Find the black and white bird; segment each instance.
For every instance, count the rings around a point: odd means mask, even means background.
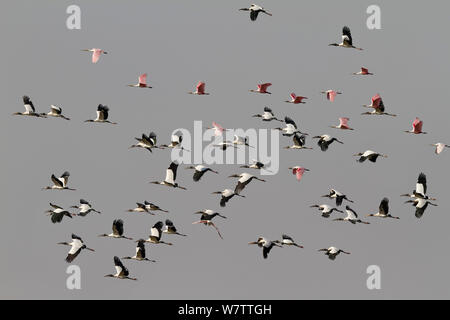
[[[106,277],[110,277],[120,279],[127,279],[136,281],[138,279],[136,278],[129,277],[129,271],[123,264],[119,258],[120,257],[114,256],[114,261],[116,272],[115,274],[110,274],[103,276]]]
[[[337,256],[341,253],[347,254],[351,254],[350,253],[332,246],[332,247],[321,249],[317,250],[320,252],[325,252],[325,256],[326,254],[330,260],[335,260]]]
[[[425,174],[424,173],[420,173],[418,177],[415,190],[410,194],[402,194],[401,196],[409,197],[414,198],[419,198],[431,200],[435,201],[437,199],[433,198],[432,198],[427,195],[427,179]]]
[[[275,120],[275,121],[284,122],[284,121],[277,118],[275,116],[271,108],[265,106],[264,111],[262,114],[257,114],[252,116],[254,117],[258,117],[262,119],[262,121],[266,121],[267,122]]]
[[[387,218],[400,219],[399,217],[395,217],[390,214],[389,213],[389,199],[386,197],[382,199],[382,200],[380,203],[378,212],[374,214],[369,214],[368,216],[384,218]]]
[[[349,222],[353,224],[359,223],[364,224],[371,224],[368,222],[366,222],[359,219],[357,213],[351,208],[347,205],[345,211],[347,215],[345,218],[338,218],[333,220],[336,221],[344,221]]]
[[[178,185],[179,184],[174,181],[176,180],[178,164],[174,162],[172,162],[169,167],[166,171],[166,175],[165,180],[161,181],[153,181],[149,183],[171,187],[176,188],[178,188],[184,190],[186,190],[186,188]]]
[[[159,148],[157,145],[157,138],[155,133],[154,132],[150,132],[148,136],[146,134],[142,134],[141,138],[134,137],[139,142],[135,144],[134,144],[129,147],[129,149],[134,148],[142,148],[152,152],[152,148]]]
[[[61,223],[63,218],[66,216],[70,218],[71,218],[75,215],[71,213],[59,206],[51,203],[48,204],[54,209],[52,210],[47,210],[46,213],[51,216],[51,219],[52,223]]]
[[[284,119],[285,125],[285,127],[283,128],[275,128],[275,130],[277,130],[282,131],[282,135],[291,137],[292,136],[296,133],[299,133],[305,135],[309,135],[306,133],[302,133],[298,128],[296,124],[291,118],[286,116]]]
[[[428,206],[428,205],[437,206],[439,205],[433,203],[429,201],[429,199],[420,198],[416,198],[407,201],[404,203],[412,203],[413,205],[416,209],[415,214],[416,218],[420,219],[423,215]]]
[[[272,14],[267,11],[262,7],[258,5],[254,4],[253,4],[248,8],[242,8],[238,10],[243,11],[249,11],[250,13],[250,17],[251,21],[255,21],[257,18],[259,13],[261,12],[267,15],[272,16]]]
[[[206,166],[202,165],[198,165],[194,166],[190,166],[185,169],[191,169],[195,170],[193,176],[193,180],[196,182],[198,182],[206,172],[210,171],[216,174],[218,174],[218,172]]]
[[[361,163],[366,162],[364,161],[368,160],[372,162],[375,163],[379,157],[386,158],[389,156],[370,150],[367,150],[367,151],[354,154],[354,156],[356,156],[360,157],[357,161]]]
[[[162,221],[158,221],[158,222],[154,224],[150,231],[150,233],[149,238],[144,242],[148,242],[154,244],[161,244],[172,245],[172,243],[161,241],[161,239],[163,231],[162,230],[163,226],[163,222]]]
[[[255,169],[259,170],[264,168],[265,169],[265,164],[261,162],[256,160],[252,160],[252,163],[247,165],[243,165],[239,167],[242,168],[248,168]],[[269,171],[271,170],[267,170],[267,169],[265,170]]]
[[[71,247],[66,258],[66,262],[69,263],[73,262],[83,249],[85,249],[93,252],[96,250],[87,247],[84,243],[82,239],[78,236],[74,234],[73,233],[71,237],[72,241],[70,243],[66,242],[61,242],[57,244],[62,245],[71,246]]]
[[[28,96],[23,96],[23,100],[25,111],[23,112],[16,112],[12,114],[14,115],[31,116],[35,117],[39,117],[46,118],[46,115],[36,113],[35,107],[34,106],[31,100]]]
[[[347,198],[347,196],[334,189],[331,189],[329,193],[330,194],[324,195],[321,197],[326,197],[332,199],[336,199],[336,204],[337,206],[341,206],[343,201],[344,200],[348,201],[352,203],[353,203],[353,201]]]
[[[212,221],[213,218],[217,216],[222,217],[220,218],[226,219],[227,217],[222,215],[219,213],[209,209],[205,209],[205,210],[198,211],[193,214],[201,214],[201,216],[200,220],[192,223],[193,224],[202,224],[206,226],[211,226],[215,228],[220,238],[223,239],[223,238],[218,228]]]
[[[91,212],[95,212],[96,213],[101,214],[101,212],[93,208],[91,204],[87,201],[83,199],[80,199],[80,204],[78,205],[71,206],[71,208],[74,208],[79,209],[77,216],[85,216]]]
[[[322,214],[322,217],[327,218],[329,218],[332,212],[336,211],[337,212],[344,213],[344,212],[338,209],[325,204],[319,205],[315,204],[317,205],[313,205],[309,207],[314,208],[318,208],[319,212],[320,210]]]
[[[93,119],[85,120],[85,122],[105,123],[113,124],[117,124],[116,122],[112,122],[108,120],[109,114],[109,108],[105,105],[99,104],[97,108],[97,115],[96,119]]]
[[[181,146],[183,140],[183,136],[174,134],[175,135],[171,135],[171,143],[169,144],[164,144],[159,147],[166,148],[180,148],[181,150],[190,151]]]
[[[144,203],[141,203],[137,202],[135,208],[126,210],[126,212],[133,212],[142,213],[146,213],[155,214],[150,212],[149,211],[147,207]]]
[[[165,222],[165,228],[163,231],[163,233],[172,234],[183,236],[188,236],[185,234],[179,233],[177,229],[172,221],[168,219],[166,219]]]
[[[336,141],[337,142],[341,144],[343,144],[343,142],[334,137],[329,136],[331,135],[323,134],[325,135],[318,136],[314,136],[313,139],[319,139],[317,143],[317,144],[321,149],[323,152],[327,151],[330,145],[331,144]]]
[[[257,241],[247,243],[250,245],[257,245],[263,249],[263,258],[266,259],[267,259],[269,253],[272,249],[274,247],[283,247],[275,242],[277,241],[270,241],[263,237],[259,237],[257,240]]]
[[[247,146],[253,148],[255,147],[249,145],[247,137],[243,137],[235,135],[234,136],[234,140],[232,142],[233,145],[240,146],[238,145]]]
[[[70,120],[70,118],[68,118],[63,115],[62,114],[62,108],[58,106],[52,105],[49,107],[51,108],[50,112],[41,114],[43,116],[49,116],[59,118],[61,118],[65,120]]]
[[[43,188],[45,190],[68,190],[75,191],[76,189],[69,188],[67,185],[70,174],[68,171],[66,171],[58,178],[53,174],[52,173],[51,179],[53,183],[53,185],[52,186],[48,186]]]
[[[237,148],[237,145],[235,144],[231,141],[224,141],[217,144],[212,145],[224,151],[229,148]]]
[[[248,173],[243,173],[239,174],[234,174],[228,177],[231,178],[239,178],[236,186],[234,191],[236,194],[240,194],[241,191],[254,179],[262,182],[266,182],[266,180],[264,180]]]
[[[351,32],[349,27],[345,26],[344,25],[342,32],[342,42],[338,44],[339,43],[333,43],[328,46],[332,46],[348,48],[351,48],[359,50],[363,50],[363,49],[355,47],[353,44],[353,42]]]
[[[109,234],[103,234],[99,235],[99,237],[103,237],[120,238],[131,240],[134,240],[131,238],[127,237],[123,235],[124,233],[124,225],[123,220],[119,219],[115,219],[113,222],[112,229],[113,232]]]
[[[290,246],[294,246],[300,248],[304,248],[303,246],[296,243],[293,239],[293,238],[285,234],[282,235],[282,239],[281,241],[277,240],[275,242],[282,245]]]
[[[121,259],[128,260],[144,261],[151,262],[156,262],[155,260],[151,260],[146,257],[145,240],[143,239],[139,239],[137,242],[136,251],[135,255],[131,257],[130,256],[126,257],[124,257]]]
[[[240,197],[245,198],[245,196],[235,193],[233,190],[229,189],[226,189],[222,191],[218,191],[211,193],[214,194],[220,194],[221,196],[220,205],[221,207],[225,207],[227,202],[232,198],[235,196],[239,196]]]
[[[147,210],[152,211],[159,211],[163,212],[168,213],[169,211],[162,209],[157,205],[153,203],[149,202],[146,200],[145,199],[144,204],[147,209]]]
[[[294,144],[291,146],[287,146],[283,148],[288,149],[307,149],[312,150],[312,148],[308,147],[305,146],[306,142],[306,136],[298,133],[295,133],[292,138]]]

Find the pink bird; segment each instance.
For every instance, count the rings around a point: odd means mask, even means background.
[[[396,117],[396,115],[385,112],[385,106],[383,101],[380,95],[378,94],[377,94],[371,98],[371,105],[364,105],[362,106],[367,108],[371,108],[375,109],[371,112],[367,112],[361,114],[363,115],[386,115],[394,117]]]
[[[196,87],[196,91],[194,92],[188,92],[189,94],[200,95],[209,95],[209,93],[206,93],[205,90],[205,82],[199,81]]]
[[[362,70],[356,73],[353,73],[353,75],[373,75],[373,73],[370,73],[368,69],[363,67],[360,69]]]
[[[267,88],[273,84],[270,83],[262,83],[264,84],[259,84],[257,85],[258,89],[256,90],[250,90],[250,92],[253,92],[265,94],[271,94],[271,92],[269,92],[268,93]]]
[[[332,102],[334,102],[335,99],[338,94],[342,94],[342,92],[340,92],[333,90],[326,90],[328,91],[323,91],[320,93],[325,94],[326,94],[328,100]]]
[[[408,131],[404,131],[408,133],[419,134],[425,134],[427,133],[422,131],[423,123],[420,119],[416,117],[412,125],[412,130]]]
[[[103,54],[107,54],[107,52],[101,49],[93,48],[91,49],[84,49],[81,51],[86,51],[94,53],[92,55],[92,63],[97,63],[102,53]]]
[[[311,170],[298,166],[294,167],[291,167],[288,169],[292,170],[292,174],[295,175],[296,175],[296,179],[299,181],[301,180],[303,175],[306,172],[304,171],[309,171]]]
[[[339,118],[340,123],[339,126],[331,126],[329,127],[339,129],[346,130],[354,130],[354,129],[349,127],[348,122],[350,119],[346,117],[343,117]]]
[[[228,129],[225,129],[217,123],[213,121],[212,123],[212,127],[207,127],[207,129],[213,129],[214,131],[215,136],[220,136],[224,133],[223,132],[227,130]]]
[[[435,143],[437,144],[432,144],[430,145],[435,147],[435,154],[439,154],[443,152],[445,148],[450,148],[450,145],[447,145],[443,143]]]
[[[146,82],[147,77],[147,73],[143,73],[145,74],[140,75],[138,80],[138,84],[131,84],[127,86],[132,87],[149,88],[153,88],[152,87],[147,85],[147,80]]]
[[[304,104],[307,102],[303,102],[304,99],[308,99],[307,97],[299,96],[298,97],[295,93],[291,93],[290,95],[291,99],[290,101],[288,100],[284,102],[296,104],[300,104],[300,103]]]

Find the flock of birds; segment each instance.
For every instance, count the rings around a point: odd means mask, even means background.
[[[179,231],[171,220],[167,219],[156,223],[151,227],[148,239],[138,238],[135,254],[121,258],[114,256],[115,273],[104,276],[114,278],[136,280],[120,260],[129,260],[155,262],[146,256],[146,244],[163,244],[169,246],[173,243],[162,240],[163,234],[187,237]],[[328,193],[322,196],[335,201],[335,206],[324,204],[314,204],[310,208],[317,208],[324,219],[339,213],[344,215],[333,220],[355,224],[369,224],[369,222],[360,219],[356,211],[348,205],[354,202],[348,196],[335,189],[331,189]],[[265,107],[262,113],[253,116],[268,122],[273,121],[284,123],[284,127],[273,128],[281,131],[282,136],[292,138],[293,145],[284,147],[288,149],[313,149],[306,146],[307,133],[301,131],[293,120],[287,116],[282,119],[277,118],[271,108]],[[415,216],[420,219],[429,205],[435,206],[436,199],[428,196],[426,175],[420,172],[414,192],[401,195],[410,198],[406,203],[411,203],[415,208]],[[53,223],[61,223],[64,218],[84,217],[91,213],[101,213],[85,199],[80,199],[79,203],[70,207],[79,211],[74,213],[50,202],[51,209],[46,211]],[[212,192],[220,196],[219,207],[224,207],[234,197],[246,197],[240,193],[253,181],[265,182],[265,180],[255,175],[246,172],[229,176],[238,179],[235,188]],[[130,148],[140,148],[152,152],[156,149],[179,148],[189,153],[182,145],[183,137],[179,135],[172,135],[170,144],[157,145],[157,136],[153,131],[148,134],[143,133]],[[256,241],[248,242],[261,248],[265,259],[273,247],[292,246],[303,249],[291,236],[283,234],[279,240],[270,240],[264,237],[258,237]],[[40,118],[55,117],[70,121],[62,112],[61,107],[52,105],[49,113],[38,113],[29,96],[23,96],[23,103],[26,111],[13,114]],[[95,251],[86,245],[80,236],[72,233],[71,242],[62,242],[58,244],[71,246],[65,260],[69,263],[73,262],[82,250]],[[205,209],[194,213],[200,215],[199,220],[192,223],[214,227],[219,237],[224,239],[213,219],[217,217],[225,219],[228,218],[215,210]],[[179,165],[172,161],[167,169],[164,180],[149,182],[157,185],[186,190],[186,187],[179,185],[177,181],[177,170]],[[371,105],[363,106],[373,110],[362,114],[377,116],[397,116],[387,112],[381,96],[377,94],[371,99]],[[52,173],[51,177],[52,185],[44,187],[45,190],[76,190],[68,186],[70,174],[67,170],[58,177]],[[136,207],[126,211],[153,215],[157,212],[168,213],[168,211],[151,202],[146,201],[136,203]],[[101,237],[130,240],[134,239],[125,235],[123,219],[115,219],[112,224],[112,232],[98,235]],[[344,144],[338,138],[325,134],[313,136],[322,152],[326,152],[332,143]],[[330,44],[330,46],[360,50],[364,50],[354,46],[350,28],[344,27],[342,31],[342,42]],[[84,121],[91,123],[99,123],[118,124],[109,120],[109,108],[99,103],[96,118]],[[250,147],[246,137],[235,136],[233,141],[225,141],[214,146],[225,151],[229,147]],[[193,181],[199,182],[206,173],[220,173],[204,165],[199,164],[194,166],[187,166],[186,169],[193,170]],[[361,163],[367,160],[374,163],[380,158],[387,158],[387,155],[370,150],[354,154]],[[371,217],[400,219],[389,214],[389,198],[382,198],[377,212],[369,215]],[[255,21],[261,12],[269,16],[273,15],[263,8],[254,4],[240,10],[249,11],[251,20]],[[332,246],[318,250],[333,260],[341,253],[351,254],[344,250]],[[406,132],[413,134],[426,134],[422,130],[423,122],[416,117],[412,125],[412,129]],[[107,54],[105,50],[93,48],[84,50],[92,53],[92,63],[97,63],[102,55]],[[342,130],[353,130],[349,124],[349,118],[341,117],[338,125],[329,127]],[[147,82],[147,74],[141,74],[137,84],[130,84],[129,87],[152,88]],[[286,103],[305,104],[308,98],[292,93]],[[308,169],[300,166],[289,168],[299,182]],[[252,92],[260,94],[271,94],[268,90],[272,83],[260,83]],[[191,95],[207,95],[205,82],[200,81]],[[209,129],[214,130],[215,136],[223,136],[226,129],[214,121]],[[331,90],[322,92],[331,103],[343,92]],[[257,170],[265,169],[265,164],[255,160],[254,162],[240,167]],[[433,144],[436,154],[443,152],[449,145],[442,143]],[[352,74],[359,76],[374,76],[364,66],[360,71]],[[339,209],[345,200],[347,204],[344,210]]]

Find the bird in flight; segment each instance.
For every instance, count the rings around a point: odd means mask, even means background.
[[[301,180],[303,175],[306,171],[310,171],[310,170],[300,166],[294,166],[296,167],[291,167],[288,169],[292,170],[292,174],[295,175],[297,180],[299,181]]]
[[[267,88],[272,85],[272,83],[262,83],[257,85],[257,89],[256,90],[252,89],[248,91],[258,93],[265,94],[271,94],[271,92],[269,92],[268,93]]]
[[[435,143],[437,144],[432,144],[430,145],[435,147],[435,154],[439,155],[439,154],[443,152],[445,148],[450,148],[450,145],[449,145],[442,143]]]
[[[427,132],[423,132],[422,129],[423,125],[423,121],[416,117],[412,124],[412,129],[409,131],[405,131],[406,133],[419,134],[427,134]]]
[[[95,48],[91,48],[93,49],[84,49],[80,51],[92,52],[92,63],[97,63],[99,61],[101,54],[107,54],[109,53],[101,49]]]
[[[269,254],[273,247],[283,247],[276,242],[278,241],[270,241],[263,237],[259,237],[257,240],[257,241],[247,243],[250,245],[257,245],[263,249],[263,258],[266,259],[268,258],[268,254]]]
[[[358,48],[353,45],[353,41],[351,33],[350,28],[346,26],[344,26],[342,32],[342,42],[338,44],[339,43],[333,43],[328,46],[333,46],[347,48],[351,48],[359,50],[363,50],[362,48]]]
[[[69,188],[67,185],[70,174],[68,171],[66,171],[58,178],[53,174],[52,173],[51,179],[53,183],[53,185],[51,186],[44,187],[43,190],[68,190],[75,191],[76,189]]]
[[[362,153],[361,152],[353,155],[361,157],[356,161],[361,163],[366,161],[367,160],[371,161],[371,162],[375,163],[379,157],[385,158],[389,157],[387,155],[381,154],[371,150],[368,150]]]
[[[74,234],[72,234],[71,239],[72,237],[72,241],[70,243],[66,242],[61,242],[57,244],[62,245],[71,246],[71,247],[66,258],[66,262],[69,263],[73,262],[83,249],[85,249],[93,252],[96,250],[87,247],[84,243],[82,239],[78,236]]]
[[[241,11],[249,11],[250,13],[250,17],[251,21],[256,21],[257,17],[260,12],[270,16],[272,16],[272,14],[267,11],[262,7],[258,5],[254,4],[253,4],[248,8],[242,8],[238,10]]]
[[[371,105],[364,105],[362,106],[367,108],[371,108],[375,109],[370,112],[366,112],[361,114],[364,115],[385,115],[389,116],[396,117],[396,115],[385,112],[385,106],[381,97],[379,94],[374,95],[371,100],[372,101]]]
[[[326,95],[327,100],[331,101],[329,102],[334,102],[337,95],[341,95],[342,93],[343,92],[333,90],[329,89],[331,90],[323,91],[321,93]]]
[[[191,92],[187,92],[190,94],[197,95],[209,95],[210,93],[205,92],[205,86],[206,86],[205,82],[199,81],[196,87],[196,91]]]
[[[70,218],[72,218],[74,215],[61,207],[57,205],[50,203],[49,205],[54,209],[52,210],[47,210],[46,213],[51,216],[51,219],[52,223],[61,223],[64,217],[66,216]]]
[[[124,266],[120,259],[116,256],[114,256],[114,261],[116,272],[115,274],[110,274],[103,276],[106,277],[110,277],[118,279],[127,279],[136,281],[138,279],[136,278],[129,277],[129,273],[128,269]]]
[[[309,98],[302,96],[298,96],[294,93],[292,93],[290,94],[291,100],[287,100],[285,101],[286,103],[299,104],[305,104],[306,102],[302,101]]]
[[[353,75],[375,75],[372,73],[370,73],[368,69],[364,67],[361,67],[361,70],[358,72],[353,73]]]
[[[179,184],[174,181],[176,180],[178,164],[174,162],[172,162],[169,167],[166,171],[166,178],[162,181],[152,181],[149,183],[156,184],[166,186],[174,188],[178,188],[184,190],[186,190],[186,188],[178,185]]]
[[[63,115],[62,114],[62,108],[58,106],[52,105],[49,107],[51,108],[50,112],[46,113],[42,113],[41,116],[49,116],[59,118],[61,118],[65,120],[70,120],[70,118],[68,118]]]
[[[329,127],[343,130],[354,130],[353,128],[349,127],[348,123],[350,119],[347,117],[341,117],[339,118],[339,122],[340,122],[338,126],[331,126]]]
[[[153,88],[147,84],[147,73],[143,73],[145,74],[141,74],[138,79],[138,83],[136,84],[130,84],[127,86],[131,87],[146,88]]]
[[[341,253],[348,254],[346,255],[350,254],[350,253],[343,250],[339,249],[335,247],[331,247],[327,248],[317,250],[320,252],[325,252],[325,256],[326,254],[330,260],[335,260],[337,256]]]
[[[386,197],[382,199],[382,200],[380,203],[378,212],[374,214],[370,214],[367,216],[384,218],[400,219],[399,217],[395,217],[390,214],[389,213],[389,199]]]
[[[99,104],[97,108],[97,115],[96,119],[89,119],[84,121],[86,122],[103,123],[107,123],[116,125],[117,124],[116,122],[112,122],[108,120],[109,112],[109,108],[105,105]]]
[[[32,101],[31,100],[28,96],[23,96],[23,102],[25,110],[24,112],[16,112],[12,114],[14,115],[31,116],[35,117],[46,118],[46,116],[47,115],[43,114],[36,113],[36,111]]]

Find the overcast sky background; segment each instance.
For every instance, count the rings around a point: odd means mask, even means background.
[[[446,198],[450,149],[437,157],[429,143],[443,142],[449,144],[448,77],[449,73],[448,2],[377,1],[382,13],[382,30],[368,30],[366,9],[373,1],[260,1],[274,16],[260,15],[255,23],[239,8],[249,6],[249,1],[1,1],[0,24],[3,31],[1,57],[2,114],[0,118],[2,218],[0,226],[0,298],[47,299],[117,298],[134,299],[259,299],[350,298],[373,299],[404,298],[449,298],[449,205]],[[236,166],[213,166],[220,174],[206,174],[199,183],[192,182],[192,172],[179,167],[179,183],[188,188],[187,192],[148,184],[150,180],[162,180],[170,160],[170,150],[127,150],[136,137],[153,130],[161,143],[168,143],[174,128],[192,129],[194,120],[203,120],[205,127],[215,120],[227,128],[274,128],[278,123],[264,123],[250,116],[261,111],[269,105],[278,117],[291,116],[309,136],[329,133],[344,141],[344,145],[334,144],[323,154],[309,137],[307,144],[316,148],[312,151],[280,150],[280,172],[265,183],[253,182],[243,191],[246,199],[232,199],[226,208],[219,208],[219,197],[209,193],[235,186],[236,181],[226,176],[244,171]],[[124,262],[138,282],[103,278],[114,271],[113,255],[121,257],[134,254],[134,241],[98,238],[98,234],[111,232],[112,221],[118,217],[125,221],[125,234],[134,238],[148,237],[151,225],[168,217],[189,237],[162,236],[174,246],[147,245],[147,254],[158,263]],[[353,225],[324,219],[309,205],[333,202],[319,197],[335,187],[355,201],[352,206],[361,216],[376,212],[381,198],[389,196],[392,214],[400,216],[401,220],[370,219],[371,225]],[[66,248],[55,243],[69,240],[72,232],[82,237],[96,252],[82,252],[74,263],[82,268],[82,290],[66,290]],[[419,221],[400,194],[412,191],[421,170],[427,174],[429,194],[438,198],[439,207],[430,207]],[[89,201],[104,214],[66,220],[54,226],[44,214],[50,202],[66,207],[76,204],[81,197]],[[23,111],[22,96],[29,94],[38,112],[48,112],[50,104],[60,105],[71,120],[12,117],[12,112]],[[246,245],[261,235],[275,240],[285,232],[306,248],[275,248],[265,261],[259,247]],[[213,228],[190,224],[198,218],[192,212],[208,208],[219,211],[229,219],[214,219],[225,238],[220,240]],[[397,118],[360,116],[373,94],[381,93],[388,112],[398,114]],[[59,175],[67,169],[71,174],[69,185],[78,191],[40,191],[50,183],[51,173]],[[171,212],[154,216],[128,213],[124,211],[145,200],[152,201]],[[326,46],[340,40],[343,25],[351,27],[355,45],[364,48],[363,52]],[[82,30],[66,29],[66,7],[72,3],[81,6]],[[119,122],[117,126],[82,123],[94,117],[98,103],[110,106],[110,120]],[[381,269],[382,290],[366,289],[366,267],[377,264]],[[370,149],[390,155],[373,163],[358,164],[352,154]],[[333,245],[353,253],[331,261],[316,250]],[[427,135],[414,136],[406,133],[415,117],[422,118]],[[125,87],[146,71],[152,90]],[[328,127],[347,115],[356,131],[344,132]],[[299,164],[311,169],[299,184],[287,168]],[[94,47],[110,52],[93,65],[89,54],[79,50]],[[186,95],[199,80],[206,81],[209,96]],[[251,94],[247,91],[266,81],[273,83],[270,95]],[[305,105],[286,104],[290,91],[310,98]],[[331,104],[320,92],[331,88],[344,92]],[[350,75],[366,65],[377,76],[355,77]],[[291,138],[281,137],[280,146],[291,145]]]

